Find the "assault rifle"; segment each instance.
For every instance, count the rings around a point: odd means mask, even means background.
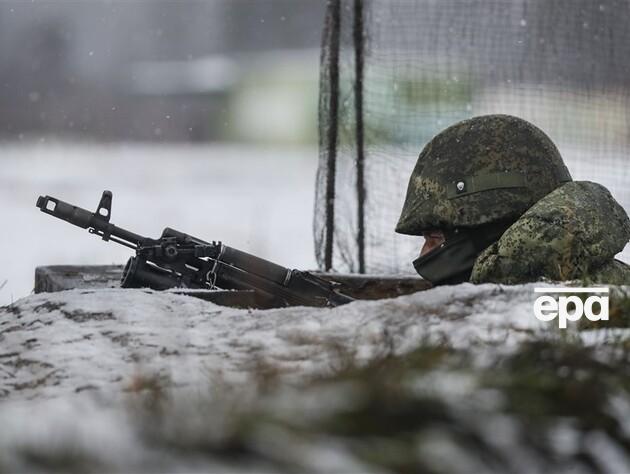
[[[333,284],[306,272],[289,269],[217,242],[207,242],[170,228],[165,228],[159,239],[148,238],[110,224],[112,196],[111,191],[104,191],[95,213],[83,209],[50,196],[39,196],[36,206],[43,212],[85,229],[107,241],[112,241],[135,250],[136,255],[127,261],[120,281],[123,288],[149,288],[160,290],[172,288],[242,290],[254,290],[266,301],[266,305],[272,307],[300,305],[309,306],[336,306],[354,301],[350,297],[335,291]]]

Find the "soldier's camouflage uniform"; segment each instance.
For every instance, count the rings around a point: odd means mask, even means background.
[[[495,282],[512,284],[534,281],[544,278],[560,281],[580,279],[609,284],[630,284],[630,267],[614,258],[624,247],[630,238],[630,221],[623,208],[616,202],[607,189],[598,184],[590,182],[571,182],[563,185],[540,200],[521,216],[503,235],[499,240],[480,254],[473,267],[471,281],[476,283]]]

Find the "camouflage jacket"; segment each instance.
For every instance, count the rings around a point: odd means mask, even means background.
[[[545,279],[561,281],[578,279],[608,284],[630,284],[630,266],[614,259],[630,239],[630,221],[624,209],[616,202],[607,189],[596,183],[583,181],[564,184],[540,200],[522,215],[502,236],[498,241],[481,253],[475,262],[470,281],[477,283],[492,282],[514,284]]]

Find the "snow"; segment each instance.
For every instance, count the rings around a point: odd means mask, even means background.
[[[358,302],[332,309],[292,308],[265,311],[243,310],[221,307],[197,298],[165,292],[114,289],[69,291],[29,296],[4,309],[0,322],[1,354],[0,394],[8,399],[59,397],[86,390],[105,391],[125,391],[138,373],[169,377],[175,386],[183,387],[211,383],[208,366],[228,381],[241,382],[263,365],[293,377],[302,378],[327,373],[338,363],[340,347],[356,360],[364,362],[390,351],[404,353],[427,341],[444,342],[453,348],[488,347],[500,343],[503,350],[509,350],[525,338],[535,336],[537,330],[548,330],[549,324],[539,322],[533,315],[534,286],[510,287],[465,284],[454,287],[443,287],[396,299]]]
[[[337,371],[348,363],[360,365],[392,353],[403,354],[431,342],[468,350],[481,366],[490,366],[503,356],[514,352],[526,341],[580,336],[574,325],[561,332],[556,321],[544,323],[533,316],[534,289],[541,283],[515,286],[467,284],[446,286],[392,299],[356,302],[336,308],[289,308],[269,310],[245,310],[222,307],[198,298],[167,292],[126,289],[76,290],[27,296],[0,310],[0,451],[0,465],[16,471],[28,465],[28,452],[43,457],[70,450],[111,471],[161,472],[251,472],[250,468],[222,463],[219,458],[199,460],[173,450],[167,452],[155,451],[138,432],[138,422],[128,410],[136,394],[156,381],[167,387],[177,406],[190,421],[186,436],[196,436],[194,409],[187,401],[197,394],[232,393],[237,406],[256,396],[261,373],[272,373],[299,391],[300,383]],[[408,381],[415,390],[431,393],[463,408],[462,416],[486,416],[502,403],[501,393],[477,392],[477,380],[470,374],[430,372],[422,378]],[[369,471],[336,445],[320,441],[303,446],[293,440],[291,453],[284,453],[287,432],[256,434],[262,450],[292,457],[317,472]],[[301,417],[316,417],[353,399],[338,391],[299,395],[297,403],[290,393],[271,401],[278,411],[298,410]],[[511,422],[498,413],[487,419],[487,435],[496,445],[510,444]],[[221,438],[231,431],[224,404],[210,409],[215,427],[199,427],[203,435]],[[627,332],[586,331],[584,341],[596,345],[628,337]],[[436,440],[436,449],[454,449],[450,463],[472,462],[453,445]],[[626,413],[628,401],[620,398],[610,410]],[[623,453],[615,453],[607,465],[612,471],[623,459]],[[610,447],[605,437],[593,435],[593,442],[603,449]],[[179,436],[169,424],[164,430],[170,438]],[[265,472],[265,465],[255,465],[256,472]]]
[[[236,145],[135,144],[43,143],[23,144],[4,143],[2,147],[2,171],[0,175],[0,214],[3,220],[0,230],[0,240],[5,250],[0,253],[0,305],[6,305],[32,291],[35,266],[57,264],[122,264],[132,255],[128,249],[112,243],[105,243],[81,229],[41,213],[35,206],[38,195],[50,195],[94,212],[103,190],[108,189],[114,193],[111,223],[146,236],[159,236],[164,227],[171,227],[206,240],[220,240],[233,247],[256,254],[287,267],[306,269],[316,267],[312,234],[312,220],[317,153],[315,148],[291,148]]]
[[[571,332],[558,329],[557,321],[541,322],[533,316],[534,288],[544,286],[539,283],[511,286],[488,284],[476,285],[466,284],[440,287],[398,298],[373,301],[359,301],[335,308],[287,308],[271,310],[246,310],[223,307],[194,297],[144,289],[72,290],[28,296],[0,310],[0,396],[6,399],[27,399],[57,397],[87,391],[123,392],[139,373],[167,377],[178,387],[195,386],[212,383],[207,367],[229,381],[240,384],[263,365],[291,377],[306,378],[331,372],[342,356],[363,363],[387,353],[406,353],[427,342],[444,343],[452,348],[473,349],[483,356],[490,347],[494,356],[513,350],[523,341],[555,334],[564,337]],[[580,332],[585,342],[594,345],[626,337],[625,330]]]
[[[532,314],[534,295],[532,285],[513,287],[465,284],[454,287],[443,287],[392,300],[362,301],[333,309],[291,308],[275,310],[243,310],[221,307],[203,300],[177,294],[147,290],[75,290],[27,297],[4,309],[0,325],[0,336],[2,341],[0,391],[5,398],[36,398],[67,395],[85,390],[123,391],[138,373],[169,376],[176,386],[191,386],[211,382],[204,367],[210,367],[232,381],[242,381],[262,363],[286,374],[306,377],[328,372],[335,364],[336,348],[346,348],[358,361],[368,361],[393,349],[397,354],[410,351],[424,341],[442,341],[455,348],[488,347],[500,343],[503,350],[509,350],[526,338],[535,337],[538,330],[548,331],[553,324],[539,322]]]

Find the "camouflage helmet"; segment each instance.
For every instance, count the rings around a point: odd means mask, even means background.
[[[571,177],[556,146],[544,132],[525,120],[507,115],[486,115],[465,120],[446,129],[433,138],[421,152],[410,178],[405,201],[396,229],[397,233],[417,235],[428,229],[450,229],[464,227],[475,227],[500,221],[514,221],[536,202],[559,186],[563,182],[571,181]]]

